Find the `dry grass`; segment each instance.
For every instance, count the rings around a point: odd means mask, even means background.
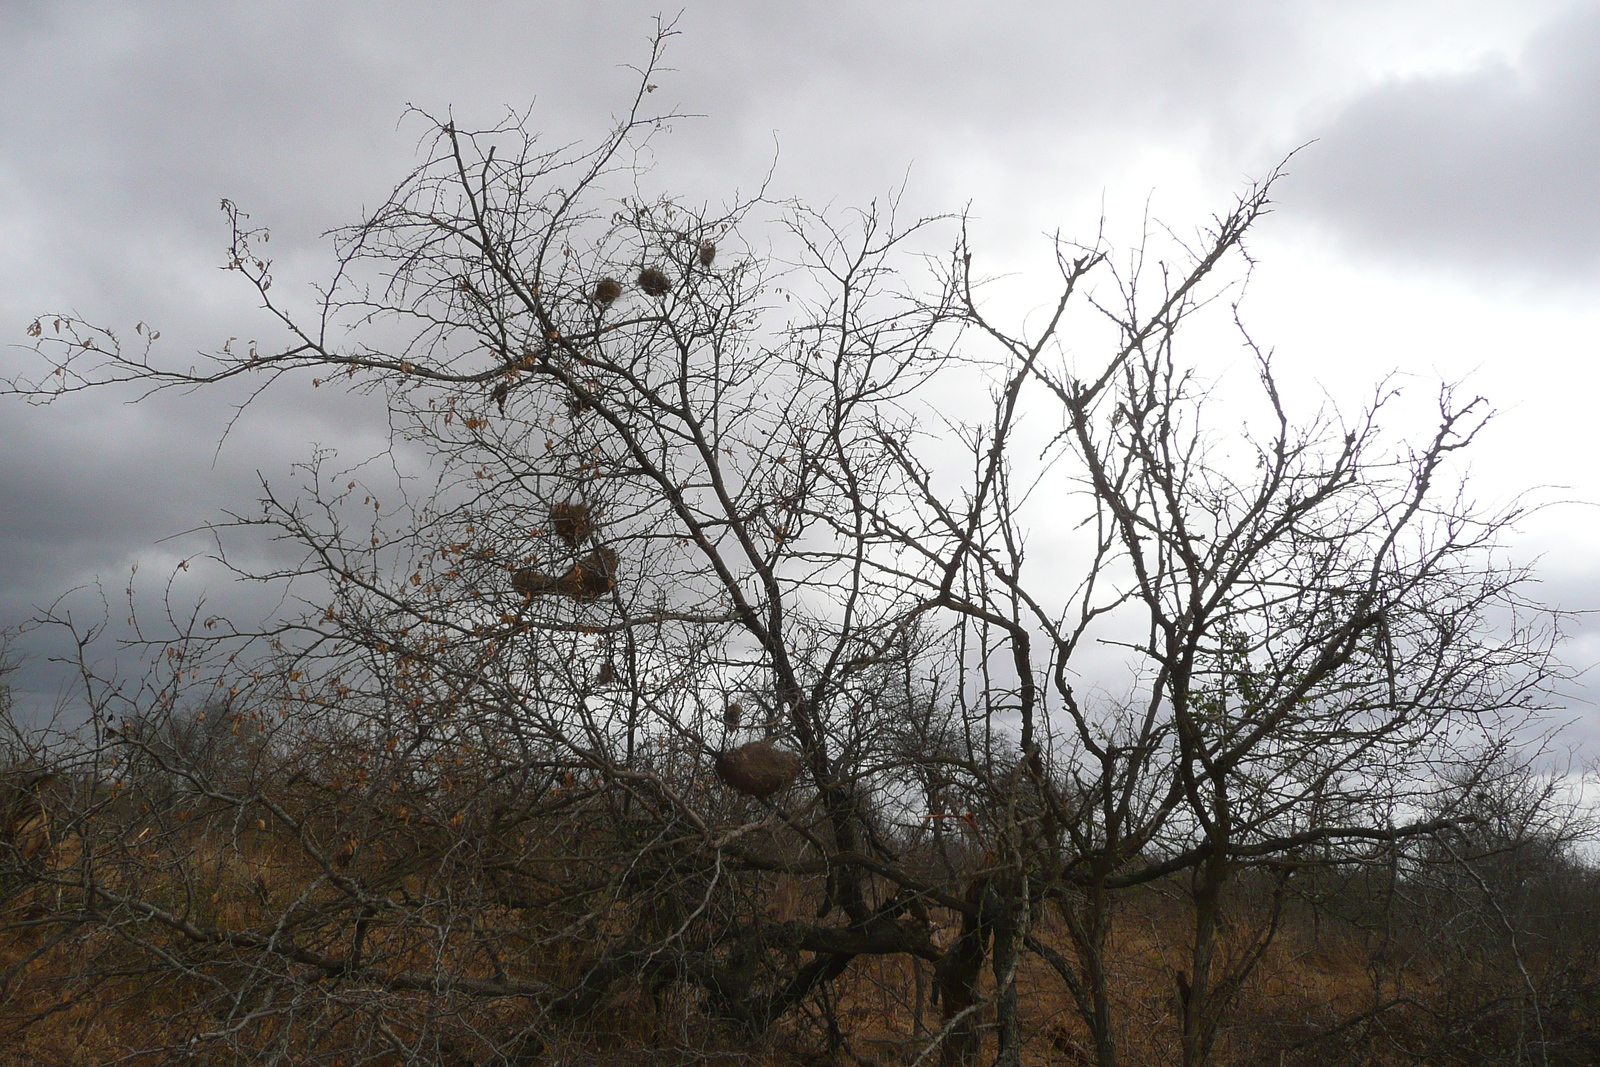
[[[252,1015],[243,999],[265,995],[250,980],[266,959],[257,949],[225,945],[197,948],[171,929],[86,897],[79,885],[86,857],[97,857],[99,883],[207,930],[266,932],[293,910],[337,909],[341,897],[303,847],[277,826],[189,813],[154,834],[136,830],[140,819],[110,820],[99,834],[56,833],[48,845],[11,858],[32,877],[0,905],[0,1067],[180,1063],[195,1033],[212,1034],[200,1062],[233,1063],[280,1042],[303,1064],[401,1064],[405,1057],[374,1045],[374,1005],[390,1037],[402,1044],[424,1030],[441,1035],[437,1063],[480,1064],[528,1017],[530,1000],[492,996],[441,998],[423,992],[371,991],[277,961],[282,996],[305,998],[304,1008]],[[590,783],[574,780],[551,795],[562,819],[507,829],[391,809],[348,854],[331,851],[339,871],[397,899],[430,902],[368,931],[365,951],[390,973],[433,968],[484,981],[510,976],[556,989],[574,988],[594,961],[595,943],[677,923],[642,912],[672,870],[643,871],[638,895],[625,895],[626,878],[575,905],[568,891],[609,862],[594,829],[577,816]],[[1493,1049],[1515,1045],[1520,971],[1475,943],[1430,939],[1428,930],[1403,927],[1380,939],[1363,923],[1292,902],[1274,939],[1230,1006],[1215,1045],[1215,1064],[1313,1067],[1345,1063],[1497,1063]],[[906,956],[858,957],[845,974],[759,1036],[740,1029],[711,1011],[704,988],[660,970],[618,980],[595,1006],[555,1028],[531,1063],[809,1065],[902,1067],[915,1059],[942,1023],[930,964]],[[1175,975],[1188,965],[1190,913],[1180,884],[1172,881],[1129,895],[1116,920],[1110,950],[1121,1062],[1138,1067],[1176,1062],[1182,1025]],[[1543,1023],[1562,1049],[1600,1048],[1600,1007],[1593,996],[1600,944],[1588,930],[1543,942],[1522,961],[1542,989],[1578,989],[1564,1000],[1552,993]],[[1090,1063],[1091,1040],[1061,980],[1043,961],[1026,955],[1017,972],[1024,1065],[1066,1067]],[[810,924],[824,891],[822,879],[763,875],[750,885],[746,921]],[[447,902],[496,865],[518,867],[520,902],[459,911],[460,928],[439,937]],[[1247,890],[1226,922],[1218,965],[1225,968],[1252,951],[1266,913]],[[306,820],[329,850],[350,832],[335,810]],[[1035,914],[1033,934],[1070,957],[1070,944],[1056,916]],[[948,947],[959,930],[954,915],[933,910],[937,944]],[[352,920],[330,919],[322,930],[329,943],[349,937]],[[466,842],[477,850],[452,866],[437,859]],[[1550,1062],[1573,1066],[1598,1061],[1563,1052]],[[993,1050],[992,1007],[985,1013],[986,1059]],[[1450,1058],[1451,1043],[1491,1052]],[[1372,910],[1358,899],[1345,910],[1362,916]],[[986,969],[982,992],[992,994],[995,976]]]

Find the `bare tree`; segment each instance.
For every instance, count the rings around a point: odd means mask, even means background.
[[[997,716],[1012,721],[1020,759],[1003,795],[1013,817],[1000,835],[1011,857],[1000,908],[1017,924],[1032,904],[1020,886],[1052,905],[1069,936],[1069,952],[1030,938],[1073,996],[1103,1065],[1117,1062],[1108,943],[1119,892],[1182,875],[1193,915],[1187,964],[1175,971],[1181,1063],[1205,1063],[1230,1000],[1259,961],[1278,924],[1278,894],[1255,929],[1233,910],[1229,885],[1251,867],[1271,871],[1280,891],[1299,869],[1372,860],[1397,841],[1457,829],[1476,815],[1431,803],[1441,779],[1472,780],[1494,761],[1501,740],[1539,710],[1553,676],[1554,617],[1523,599],[1527,572],[1498,562],[1493,550],[1518,511],[1477,512],[1452,482],[1452,455],[1469,446],[1485,420],[1484,402],[1441,391],[1432,438],[1397,448],[1379,430],[1386,394],[1353,421],[1327,412],[1297,424],[1280,395],[1268,356],[1254,348],[1266,433],[1217,436],[1204,417],[1209,386],[1176,355],[1176,331],[1215,295],[1204,283],[1268,206],[1269,179],[1205,233],[1186,265],[1151,271],[1142,250],[1119,272],[1105,249],[1060,247],[1060,296],[1044,327],[1028,337],[1005,332],[985,314],[964,241],[947,278],[958,308],[988,349],[996,381],[991,419],[968,434],[974,478],[950,494],[902,433],[882,437],[920,497],[910,518],[860,499],[928,569],[915,577],[930,605],[954,615],[963,650],[960,684],[988,726]],[[1124,648],[1138,680],[1125,696],[1082,700],[1074,689],[1075,662],[1097,641]],[[1029,567],[1027,538],[1063,515],[1089,534],[1065,584],[1054,559]],[[1060,336],[1076,302],[1112,326],[1116,342],[1102,361],[1067,355]],[[1018,428],[1050,404],[1056,413],[1042,449]],[[1111,274],[1113,299],[1083,292],[1097,270]]]
[[[1280,914],[1242,915],[1240,884],[1270,884],[1274,903],[1300,870],[1370,860],[1395,844],[1476,824],[1470,807],[1422,803],[1444,774],[1468,782],[1505,732],[1538,706],[1553,670],[1549,616],[1521,599],[1526,576],[1492,551],[1515,512],[1478,513],[1451,487],[1451,461],[1481,427],[1484,405],[1442,393],[1435,433],[1398,453],[1379,431],[1383,397],[1358,418],[1295,421],[1262,355],[1257,372],[1268,433],[1221,436],[1206,420],[1207,385],[1176,353],[1177,331],[1238,275],[1244,236],[1269,205],[1267,181],[1167,263],[1143,249],[1123,271],[1107,248],[1059,245],[1060,295],[1044,328],[1022,337],[991,321],[965,238],[924,284],[914,270],[939,219],[900,224],[891,205],[840,218],[755,196],[716,212],[641,192],[636,150],[666,118],[644,112],[654,56],[625,119],[593,151],[547,150],[518,122],[476,133],[434,118],[430,153],[370,218],[336,234],[338,264],[310,319],[281,302],[262,232],[232,203],[229,266],[252,285],[286,340],[181,368],[68,315],[34,323],[43,374],[9,389],[44,402],[86,387],[190,388],[299,375],[385,398],[398,454],[424,457],[400,504],[328,455],[309,460],[294,494],[265,489],[259,512],[217,523],[217,559],[305,606],[258,630],[200,616],[129,643],[152,667],[136,684],[81,666],[94,741],[80,751],[61,817],[75,840],[30,876],[61,987],[111,989],[134,973],[182,992],[182,1005],[122,1040],[117,1056],[262,1062],[336,1055],[389,1062],[531,1063],[560,1043],[706,1044],[701,1018],[745,1039],[811,1020],[836,1050],[857,1038],[833,989],[870,965],[910,966],[920,1026],[926,963],[944,1015],[909,1060],[971,1061],[993,1029],[997,1064],[1017,1065],[1026,1036],[1018,973],[1039,962],[1069,994],[1099,1064],[1116,1064],[1126,1037],[1111,960],[1120,900],[1148,885],[1182,885],[1190,924],[1171,1032],[1181,1063],[1206,1063],[1231,1003],[1270,944]],[[1077,693],[1079,664],[1099,646],[1119,647],[1135,681],[1126,693]],[[230,548],[239,532],[267,532],[300,551],[296,566],[258,574]],[[1030,536],[1078,530],[1082,549],[1069,561],[1029,557]],[[1098,362],[1067,348],[1080,313],[1110,332]],[[948,396],[978,386],[994,403],[949,415]],[[628,1025],[596,1028],[599,1008],[632,997]]]

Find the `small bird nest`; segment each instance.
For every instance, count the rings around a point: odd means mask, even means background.
[[[618,556],[614,549],[602,548],[581,558],[560,578],[556,580],[556,590],[576,601],[585,602],[592,601],[614,589]]]
[[[553,591],[554,581],[542,572],[534,568],[520,568],[513,573],[511,583],[514,590],[525,597],[530,597]]]
[[[802,760],[799,754],[779,748],[766,741],[755,741],[718,754],[714,761],[715,770],[721,781],[729,787],[743,794],[760,799],[768,798],[792,784],[802,769]]]
[[[647,294],[654,297],[662,296],[669,292],[672,286],[670,278],[661,270],[655,267],[647,267],[640,272],[637,279],[638,286]]]
[[[623,289],[622,284],[616,279],[608,276],[601,279],[596,283],[591,293],[591,298],[593,302],[602,306],[608,306],[621,296]]]
[[[709,239],[703,239],[698,246],[698,258],[702,267],[710,268],[715,258],[717,249],[715,243]]]
[[[740,727],[743,711],[742,706],[736,702],[727,704],[722,716],[723,724],[730,730],[736,730]]]
[[[567,501],[554,504],[550,507],[549,516],[553,532],[569,545],[575,547],[589,537],[595,529],[593,512],[588,504],[580,501]]]
[[[579,602],[591,602],[615,588],[615,578],[618,556],[614,549],[601,548],[579,559],[561,576],[553,578],[537,570],[529,568],[520,569],[513,574],[512,587],[526,597],[557,593]]]

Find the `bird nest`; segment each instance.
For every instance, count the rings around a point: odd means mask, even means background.
[[[594,515],[589,504],[579,501],[567,501],[554,504],[550,507],[549,516],[553,532],[567,544],[575,547],[587,539],[595,531]]]
[[[767,741],[755,741],[718,754],[714,762],[716,773],[723,783],[740,793],[760,799],[770,797],[792,784],[802,769],[802,760],[799,754],[779,748]]]
[[[579,602],[591,602],[614,589],[618,557],[614,549],[601,548],[578,559],[560,577],[552,577],[532,568],[523,568],[513,573],[512,587],[527,598],[549,594],[559,594]]]
[[[637,279],[638,286],[648,295],[658,297],[666,294],[672,287],[671,279],[661,270],[655,267],[647,267],[640,272]]]

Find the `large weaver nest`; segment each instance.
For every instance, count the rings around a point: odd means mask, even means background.
[[[556,593],[579,602],[590,602],[614,589],[618,556],[614,549],[601,548],[578,559],[560,577],[551,577],[533,568],[518,569],[512,576],[512,587],[526,597]]]
[[[802,762],[800,754],[779,748],[766,741],[755,741],[716,755],[714,764],[717,775],[727,786],[743,794],[760,799],[769,797],[790,785],[800,773]]]

